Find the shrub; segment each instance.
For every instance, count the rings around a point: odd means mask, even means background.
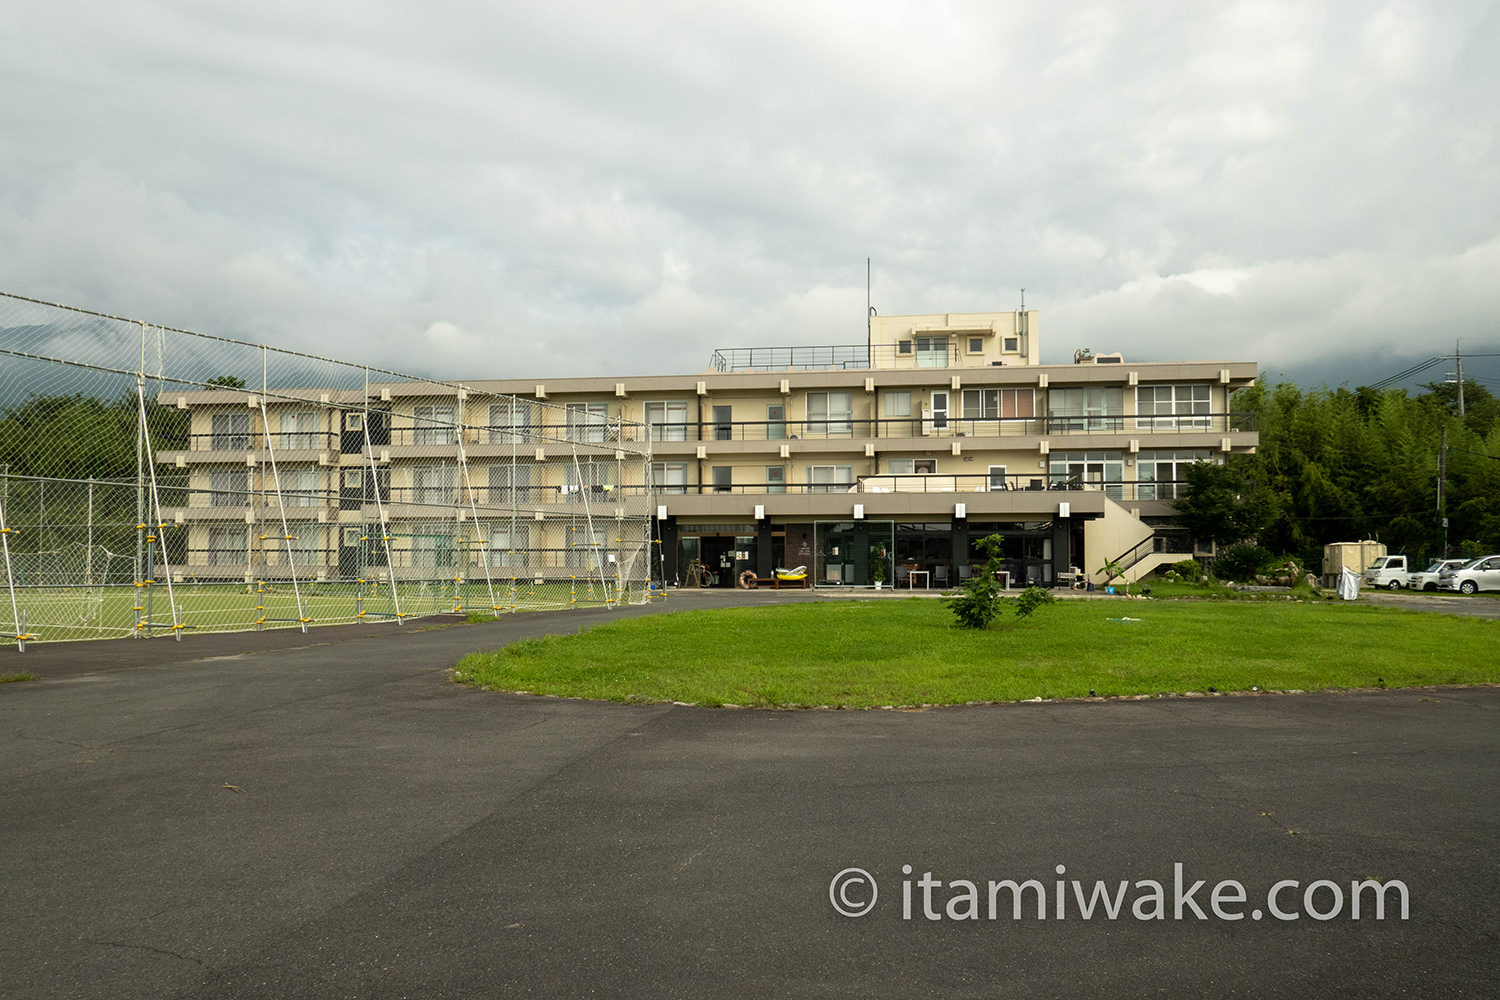
[[[1263,571],[1275,558],[1268,550],[1256,545],[1241,544],[1232,546],[1225,550],[1214,563],[1213,570],[1218,577],[1238,582],[1248,581]]]
[[[960,627],[972,629],[986,629],[1000,611],[1001,605],[998,582],[991,573],[979,573],[964,582],[959,592],[943,598],[957,619]]]
[[[1017,616],[1022,618],[1027,617],[1040,607],[1057,602],[1057,598],[1047,591],[1035,586],[1028,586],[1021,594],[1008,600],[1015,606]]]
[[[1202,577],[1203,573],[1200,564],[1194,559],[1184,559],[1170,565],[1169,570],[1188,580],[1195,581]]]

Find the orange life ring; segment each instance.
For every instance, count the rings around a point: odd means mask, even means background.
[[[739,576],[739,584],[742,589],[753,589],[757,581],[757,576],[755,572],[751,570],[746,570]]]

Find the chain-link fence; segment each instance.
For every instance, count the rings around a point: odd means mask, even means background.
[[[643,602],[651,596],[651,512],[655,511],[649,436],[586,405],[566,407],[314,356],[144,323],[0,293],[0,524],[7,606],[0,635],[17,642],[283,627],[457,613],[491,615],[520,610]]]

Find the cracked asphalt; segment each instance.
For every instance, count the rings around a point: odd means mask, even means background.
[[[1491,688],[965,707],[913,712],[772,712],[607,704],[483,693],[452,685],[445,672],[464,652],[657,608],[509,617],[491,624],[442,628],[374,626],[52,646],[0,653],[0,672],[29,669],[40,679],[0,688],[0,998],[466,997],[1245,997],[1494,996],[1499,978],[1500,690]],[[1278,903],[1301,912],[1308,884],[1369,879],[1408,886],[1409,919],[1315,918],[1252,920],[1276,881],[1297,880]],[[1131,886],[1119,918],[1083,920],[1069,886],[1059,920],[1054,886],[1066,879]],[[991,921],[981,904],[990,881],[1041,882],[1047,918],[1012,919],[1007,895]],[[856,866],[879,886],[871,913],[855,919],[834,912],[829,881]],[[665,610],[748,601],[823,599],[799,594],[678,594]],[[1225,879],[1247,887],[1238,921],[1213,916],[1209,894]],[[1134,919],[1153,881],[1164,885],[1164,919]],[[1204,881],[1176,919],[1176,864],[1187,888]],[[1335,889],[1320,886],[1305,909],[1326,912]],[[869,882],[852,881],[842,898],[869,903]],[[979,887],[978,920],[967,916],[965,881]]]

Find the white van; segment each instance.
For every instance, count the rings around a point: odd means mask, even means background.
[[[1393,590],[1407,586],[1410,574],[1406,555],[1387,555],[1376,558],[1362,574],[1365,585],[1373,587],[1383,587]]]

